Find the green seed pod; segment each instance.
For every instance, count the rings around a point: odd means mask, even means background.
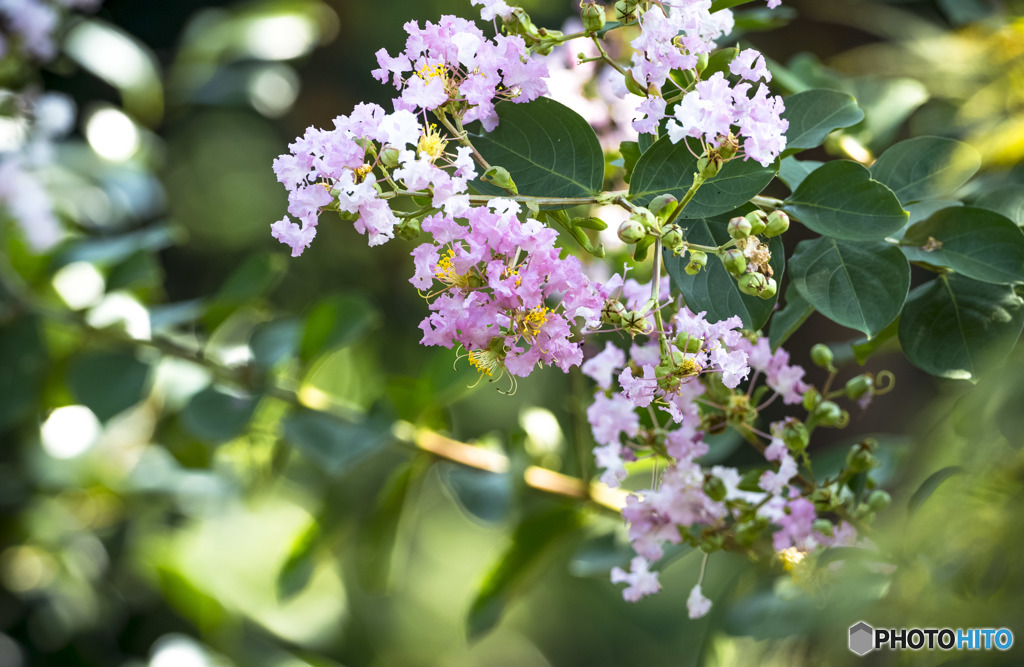
[[[718,174],[725,162],[717,151],[713,150],[703,156],[698,160],[697,167],[700,176],[706,179],[712,178]]]
[[[820,343],[814,345],[811,349],[811,358],[813,363],[820,368],[829,369],[833,368],[833,362],[834,358],[831,349],[826,345]]]
[[[763,299],[768,300],[775,296],[777,292],[777,283],[774,278],[766,278],[766,282],[765,287],[757,294]]]
[[[769,238],[777,236],[788,230],[790,223],[789,216],[784,212],[780,210],[775,210],[768,217],[766,226],[764,230],[764,236]]]
[[[804,394],[802,402],[803,407],[809,412],[813,412],[821,402],[822,398],[820,393],[815,388],[811,387]]]
[[[678,202],[677,198],[669,194],[662,194],[652,200],[647,207],[653,214],[660,216],[665,216],[669,215],[675,210],[675,206]]]
[[[707,263],[707,254],[701,251],[690,250],[689,255],[689,262],[685,268],[685,272],[689,275],[695,275],[705,268]]]
[[[858,444],[853,447],[848,454],[847,459],[847,469],[853,473],[859,473],[866,472],[874,468],[877,462],[870,450]]]
[[[747,265],[746,259],[740,250],[733,248],[723,253],[720,257],[725,269],[731,274],[738,277],[743,275],[746,269]]]
[[[386,167],[391,169],[399,167],[399,150],[390,147],[383,150],[380,155],[381,163]]]
[[[729,221],[727,229],[730,236],[734,239],[739,240],[744,239],[750,236],[752,232],[752,226],[749,220],[744,217],[735,217]]]
[[[622,325],[627,312],[625,306],[617,300],[608,299],[605,303],[602,308],[601,316],[602,322],[616,326]]]
[[[507,169],[499,166],[492,166],[483,173],[480,180],[494,185],[501,188],[514,195],[519,193],[517,187]]]
[[[581,2],[580,6],[581,10],[581,14],[584,30],[590,33],[594,33],[603,29],[605,22],[605,12],[603,7],[598,5],[594,2]]]
[[[684,333],[677,336],[675,340],[675,344],[681,352],[694,354],[700,351],[702,346],[702,340],[694,336]]]
[[[681,250],[683,243],[683,230],[677,223],[671,223],[662,229],[662,242],[664,246],[674,251]]]
[[[727,494],[727,490],[722,480],[714,476],[707,476],[702,487],[706,495],[712,500],[718,502],[724,500]]]
[[[728,160],[735,156],[739,149],[739,142],[737,137],[731,133],[725,136],[719,135],[719,145],[718,150],[719,154],[724,160]]]
[[[762,211],[758,209],[749,213],[743,217],[751,223],[751,231],[750,235],[757,235],[763,232],[766,227],[766,214]]]
[[[624,243],[631,244],[639,242],[647,235],[647,231],[644,225],[632,217],[622,223],[618,230],[618,236]]]
[[[739,278],[738,285],[741,292],[748,295],[757,296],[767,287],[767,280],[763,274],[756,273],[747,273]]]
[[[630,25],[637,21],[637,0],[619,0],[615,5],[615,20],[619,22],[623,25]]]
[[[794,452],[800,452],[806,449],[809,442],[809,433],[804,423],[793,419],[786,421],[782,431],[782,439],[788,448]]]
[[[891,504],[892,499],[889,493],[881,489],[877,489],[868,496],[867,505],[873,510],[877,512],[883,510]]]
[[[510,18],[503,20],[503,27],[506,33],[513,35],[520,35],[525,37],[528,44],[532,41],[538,40],[540,37],[538,30],[527,13],[521,7],[512,7]]]
[[[857,400],[873,389],[873,381],[871,377],[867,375],[858,375],[847,382],[845,386],[846,396],[852,400]]]
[[[839,425],[843,418],[843,411],[835,402],[826,400],[821,403],[816,409],[814,414],[819,424],[826,427]]]
[[[413,240],[417,238],[421,232],[421,219],[415,218],[413,219],[408,219],[396,228],[396,236],[404,240]]]

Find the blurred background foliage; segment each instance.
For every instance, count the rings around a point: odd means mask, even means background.
[[[80,109],[77,126],[47,178],[70,237],[48,255],[34,256],[10,223],[0,229],[0,666],[294,667],[432,665],[846,664],[846,627],[862,618],[876,626],[991,626],[1021,630],[1024,464],[1020,447],[1024,377],[1020,352],[976,386],[928,378],[907,365],[889,340],[867,366],[895,370],[898,388],[857,417],[837,443],[813,443],[822,466],[871,433],[885,465],[875,478],[895,499],[871,535],[890,562],[805,563],[792,570],[717,553],[703,585],[715,606],[704,620],[687,621],[684,601],[700,567],[700,554],[678,550],[663,575],[661,595],[630,606],[606,574],[629,559],[621,519],[572,478],[588,479],[593,469],[584,410],[592,390],[578,373],[537,372],[511,398],[476,380],[451,352],[417,345],[425,304],[410,286],[409,242],[372,249],[347,225],[323,224],[317,242],[297,261],[268,235],[287,203],[269,165],[307,125],[323,126],[361,100],[387,104],[388,92],[370,78],[376,48],[401,49],[404,21],[474,11],[460,0],[389,0],[385,3],[307,0],[141,2],[108,0],[96,15],[73,20],[63,33],[61,55],[38,75],[45,88],[71,94]],[[937,134],[971,141],[983,154],[982,191],[965,192],[1024,224],[1024,31],[1019,2],[974,0],[788,0],[781,10],[742,9],[737,36],[773,57],[779,91],[835,87],[855,94],[867,118],[822,150],[868,157],[908,135]],[[803,363],[810,344],[825,341],[849,351],[850,333],[816,315],[788,345]],[[538,24],[558,26],[575,11],[574,4],[522,0]],[[1017,650],[1005,655],[917,654],[928,664],[1018,663]],[[746,452],[722,440],[708,456],[742,464]],[[873,655],[876,664],[899,664],[900,657]]]

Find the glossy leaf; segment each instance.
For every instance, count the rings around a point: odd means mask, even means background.
[[[791,191],[795,191],[808,175],[825,163],[811,160],[806,161],[802,161],[792,157],[786,157],[781,160],[778,177]]]
[[[835,160],[825,164],[806,177],[797,189],[786,201],[785,210],[810,229],[820,234],[853,241],[879,239],[901,229],[908,217],[893,192],[886,185],[871,179],[868,169],[854,162],[845,160]]]
[[[419,461],[415,460],[396,469],[379,492],[373,510],[361,525],[357,555],[357,569],[362,584],[367,590],[381,592],[387,590],[392,569],[394,551],[406,502],[414,483],[422,469]]]
[[[911,260],[949,267],[967,277],[989,283],[1024,283],[1024,232],[1010,220],[999,214],[984,209],[969,207],[958,207],[940,210],[928,219],[910,227],[903,239],[901,248]]]
[[[129,352],[91,352],[72,361],[67,374],[68,386],[75,400],[91,409],[101,421],[105,421],[142,400],[148,388],[151,370],[149,365],[141,361]]]
[[[976,207],[998,212],[1008,218],[1019,226],[1024,225],[1024,185],[1014,185],[1003,187],[987,192],[972,203]]]
[[[908,512],[913,515],[938,488],[944,482],[955,475],[965,473],[966,469],[961,466],[948,466],[937,471],[924,480],[908,501]]]
[[[791,278],[796,289],[814,308],[830,319],[842,325],[861,331],[870,337],[883,330],[900,312],[908,293],[910,282],[910,265],[899,249],[882,241],[852,242],[824,237],[799,243],[790,259]]]
[[[630,183],[630,200],[639,205],[645,205],[658,195],[668,193],[680,200],[692,185],[694,174],[697,170],[697,160],[690,151],[700,154],[701,149],[697,140],[691,140],[690,149],[681,142],[674,145],[667,136],[661,138],[644,153],[637,162]],[[724,165],[718,175],[703,184],[681,214],[680,218],[693,219],[715,216],[732,210],[748,202],[763,190],[777,173],[778,163],[766,168],[751,160],[731,160]]]
[[[706,269],[695,276],[687,275],[684,270],[686,263],[685,257],[677,257],[667,251],[664,255],[665,265],[675,287],[680,290],[688,307],[695,312],[706,311],[709,322],[718,322],[734,315],[739,316],[745,328],[756,330],[763,326],[772,312],[778,298],[778,294],[767,300],[740,292],[735,278],[731,276],[717,259],[710,257]],[[715,218],[692,221],[686,229],[686,240],[701,245],[719,245],[729,240],[727,228],[728,218],[735,214],[741,215],[753,207],[745,207],[729,214]],[[785,267],[784,249],[780,236],[768,240],[772,257],[770,261],[776,282],[781,282]]]
[[[501,124],[493,131],[473,135],[472,142],[490,164],[508,169],[521,195],[549,197],[590,197],[601,190],[604,176],[604,156],[596,135],[588,122],[571,109],[549,98],[540,98],[525,104],[503,103],[496,107]],[[478,181],[473,184],[482,194],[506,195],[504,189]]]
[[[512,509],[513,486],[511,476],[507,473],[498,473],[471,469],[455,465],[445,465],[442,469],[442,477],[447,487],[462,510],[468,514],[489,523],[499,522],[507,518]]]
[[[362,297],[346,295],[337,295],[323,300],[314,307],[307,317],[300,344],[300,359],[309,360],[324,352],[350,344],[363,336],[379,322],[380,316],[374,307]]]
[[[210,386],[194,395],[181,413],[181,420],[186,429],[199,438],[216,443],[227,441],[244,431],[258,403],[258,397],[231,394],[215,387]]]
[[[971,178],[979,169],[981,162],[980,154],[973,148],[961,142],[943,137],[923,136],[902,141],[887,149],[869,169],[872,177],[890,187],[901,202],[905,204],[921,200],[948,197]]]
[[[333,474],[341,473],[366,458],[381,450],[390,436],[387,426],[372,419],[359,423],[346,421],[325,413],[298,408],[283,419],[283,434],[285,439],[318,464]]]
[[[785,98],[785,111],[781,117],[789,122],[785,154],[790,154],[819,146],[832,131],[858,124],[864,117],[864,113],[857,105],[856,100],[848,94],[834,90],[822,89],[813,89],[800,92]]]
[[[528,515],[517,525],[508,548],[489,571],[470,607],[467,626],[467,632],[470,639],[475,639],[486,633],[497,624],[506,607],[536,568],[539,563],[560,540],[573,533],[581,525],[581,517],[573,507],[557,506],[545,511]]]
[[[815,309],[800,293],[791,283],[785,294],[786,305],[773,316],[769,329],[769,340],[772,351],[778,349],[813,313]]]
[[[914,365],[934,375],[951,378],[975,380],[983,372],[1003,359],[1012,349],[1024,325],[1024,301],[1009,287],[980,282],[957,275],[939,277],[914,289],[911,293],[900,319],[898,335],[904,353]]]

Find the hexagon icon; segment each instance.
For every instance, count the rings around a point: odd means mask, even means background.
[[[865,622],[861,621],[849,628],[849,649],[857,655],[861,656],[874,649],[873,635],[874,629]]]

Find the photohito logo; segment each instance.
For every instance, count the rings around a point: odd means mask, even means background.
[[[849,627],[849,650],[860,657],[875,649],[903,650],[937,649],[946,650],[995,650],[1005,651],[1012,647],[1014,639],[1012,632],[1006,628],[947,628],[875,629],[862,620]]]

